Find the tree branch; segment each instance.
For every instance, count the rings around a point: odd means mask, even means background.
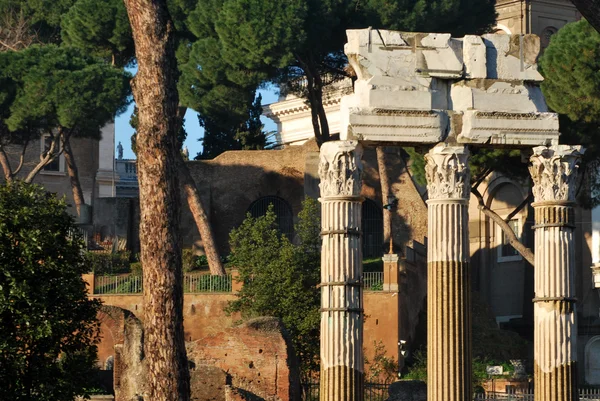
[[[13,177],[17,175],[19,173],[23,166],[25,161],[25,155],[26,151],[29,141],[29,139],[27,139],[24,144],[23,143],[22,150],[20,156],[19,164],[16,169],[12,172]]]
[[[10,182],[9,183],[13,181],[13,177],[14,175],[10,165],[10,162],[3,147],[0,147],[0,164],[2,167],[4,174],[6,182]]]
[[[476,185],[470,189],[478,200],[479,208],[482,212],[499,226],[508,240],[510,245],[529,263],[533,266],[535,266],[535,259],[534,254],[531,250],[521,243],[514,232],[505,220],[500,217],[497,213],[490,209],[484,204],[483,197],[479,191],[478,192]]]
[[[59,142],[61,134],[56,135],[52,135],[52,142],[50,148],[44,153],[40,153],[40,161],[31,171],[27,176],[24,181],[26,183],[31,183],[35,177],[42,169],[44,167],[54,160],[61,152],[54,153],[54,150]],[[41,138],[42,142],[44,140],[43,135]]]

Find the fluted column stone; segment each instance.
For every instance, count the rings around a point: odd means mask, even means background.
[[[334,141],[323,144],[321,148],[319,169],[322,212],[321,299],[321,349],[320,401],[362,401],[364,396],[363,323],[362,269],[361,223],[361,204],[363,200],[360,196],[362,180],[362,148],[358,141]]]
[[[578,165],[583,149],[579,146],[558,145],[550,147],[543,146],[534,148],[529,169],[533,182],[533,187],[535,218],[535,249],[534,348],[534,401],[574,401],[578,399],[577,378],[577,355],[576,340],[577,336],[575,282],[574,207]]]
[[[445,144],[437,144],[425,157],[428,194],[428,359],[427,401],[472,401],[471,370],[471,338],[469,244],[468,223],[468,202],[470,195],[470,174],[468,166],[469,150],[463,146],[449,146]]]

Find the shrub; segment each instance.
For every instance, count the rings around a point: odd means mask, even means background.
[[[86,285],[81,276],[88,271],[83,254],[84,243],[75,232],[73,218],[67,213],[65,202],[46,192],[40,186],[15,183],[0,186],[0,356],[0,399],[7,400],[72,401],[76,395],[85,395],[85,388],[89,387],[95,361],[98,326],[96,315],[99,305],[98,301],[88,299]]]

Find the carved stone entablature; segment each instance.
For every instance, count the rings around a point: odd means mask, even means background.
[[[460,143],[472,143],[496,145],[507,145],[520,147],[524,146],[549,145],[558,144],[559,132],[558,114],[537,112],[525,113],[503,112],[489,112],[469,110],[463,112],[462,132],[457,136]]]
[[[324,143],[320,150],[320,161],[319,165],[320,189],[321,197],[340,196],[359,196],[361,190],[363,166],[361,161],[363,150],[358,141],[332,141]]]
[[[548,147],[540,146],[533,149],[533,154],[530,159],[530,163],[529,169],[533,182],[533,194],[536,202],[557,201],[575,201],[575,196],[577,176],[577,172],[580,160],[585,150],[580,146],[559,145]]]
[[[358,140],[369,143],[377,143],[396,142],[421,144],[426,143],[435,144],[444,140],[448,132],[449,120],[448,116],[444,111],[434,110],[405,110],[370,108],[351,108],[348,121],[344,126],[348,129],[341,133],[341,139]]]
[[[426,165],[425,169],[428,185],[427,184],[429,200],[450,199],[468,199],[470,195],[470,173],[468,165],[469,149],[463,146],[451,146],[441,143],[432,148],[425,156]]]

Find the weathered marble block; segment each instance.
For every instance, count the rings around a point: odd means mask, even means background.
[[[450,34],[428,33],[410,33],[371,29],[347,30],[348,40],[345,49],[350,64],[358,77],[354,84],[354,93],[341,99],[340,138],[344,140],[355,139],[371,142],[433,143],[454,137],[464,144],[524,146],[549,145],[558,143],[559,130],[557,114],[549,113],[539,85],[543,79],[537,70],[537,59],[540,49],[540,39],[534,35],[502,35],[492,34],[481,36],[469,35],[463,38],[452,38]]]
[[[559,132],[558,116],[554,113],[514,113],[498,111],[490,112],[471,110],[463,113],[462,132],[457,136],[460,143],[521,146],[553,145],[558,144]]]

